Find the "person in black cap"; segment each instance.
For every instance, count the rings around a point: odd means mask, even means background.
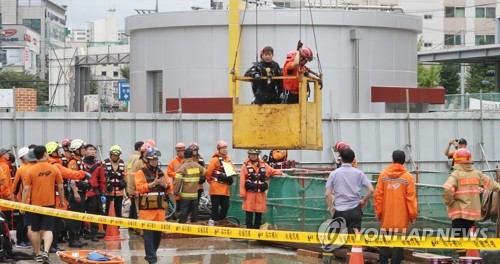
[[[447,149],[446,147],[444,154],[449,158],[447,159],[451,160],[451,168],[453,168],[455,161],[454,157],[456,150],[460,149],[461,148],[467,148],[467,143],[466,139],[462,138],[458,139],[451,139],[448,144]],[[454,146],[455,150],[450,151],[450,149],[452,145]]]

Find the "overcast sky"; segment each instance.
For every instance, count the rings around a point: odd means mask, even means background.
[[[118,29],[124,29],[125,25],[125,17],[137,14],[136,9],[149,9],[154,10],[156,5],[156,0],[53,0],[51,1],[59,5],[67,5],[67,26],[73,28],[84,28],[87,22],[93,21],[103,18],[108,9],[116,9],[117,17]],[[159,12],[172,11],[191,10],[191,6],[210,7],[210,0],[158,0],[158,6]]]

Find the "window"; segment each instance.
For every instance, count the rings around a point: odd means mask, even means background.
[[[23,19],[23,25],[39,33],[41,33],[41,20],[39,19]]]
[[[431,19],[434,17],[430,14],[426,14],[428,15],[424,15],[424,19]]]
[[[476,13],[475,17],[478,18],[495,18],[496,14],[496,8],[494,7],[476,7]]]
[[[428,42],[424,42],[424,45],[422,46],[427,47],[432,47],[432,43]]]
[[[495,36],[493,35],[475,35],[475,45],[481,45],[490,44],[494,44],[495,42]]]
[[[461,45],[461,35],[459,34],[445,34],[444,37],[444,44],[447,45]]]
[[[106,71],[102,71],[101,74],[101,76],[106,76]]]
[[[475,17],[478,18],[484,18],[485,16],[485,11],[484,7],[476,7],[475,13]]]
[[[486,10],[486,18],[495,18],[496,16],[496,8],[494,7],[487,7]]]
[[[465,17],[465,7],[445,7],[445,17]]]
[[[157,112],[162,113],[163,111],[163,93],[162,95],[163,88],[163,84],[162,86],[163,80],[162,71],[155,71],[151,73],[153,88],[152,100],[153,102],[153,112]]]
[[[118,71],[114,71],[113,73],[113,77],[118,77],[119,76]]]
[[[455,7],[455,17],[465,17],[465,7]]]

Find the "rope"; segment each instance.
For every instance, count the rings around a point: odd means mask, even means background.
[[[242,34],[243,29],[241,27],[240,32],[238,39],[238,42],[235,54],[235,56],[232,69],[231,72],[235,72],[235,65],[237,60],[238,54],[239,49],[241,40]],[[242,25],[244,24],[246,13],[248,5],[248,1],[246,1],[245,8],[243,15],[243,16],[241,24]]]
[[[315,29],[312,12],[311,2],[312,1],[308,0],[309,5],[309,9],[311,21],[311,25],[313,33],[314,40],[316,52],[317,52],[318,68],[319,73],[320,75],[322,74],[322,70],[319,53],[315,31]]]

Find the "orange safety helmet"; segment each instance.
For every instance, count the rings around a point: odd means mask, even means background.
[[[185,150],[185,148],[186,148],[184,143],[180,142],[176,144],[175,147],[176,150]]]
[[[217,143],[217,149],[224,148],[222,147],[226,147],[228,146],[227,142],[223,141],[224,140],[219,140]]]
[[[157,146],[156,145],[155,141],[152,139],[148,139],[144,141],[145,145],[146,143],[153,147]]]
[[[334,147],[334,151],[336,152],[340,152],[342,150],[346,149],[350,149],[350,147],[347,143],[342,141],[339,141],[335,143]]]
[[[145,141],[147,142],[143,144],[140,149],[141,153],[145,153],[148,147],[155,147],[153,146],[147,141]]]
[[[470,151],[465,148],[460,148],[454,153],[453,158],[454,162],[458,164],[468,164],[472,163],[472,160]]]
[[[276,161],[286,160],[287,158],[287,150],[273,150],[271,156],[272,154],[273,159]]]
[[[311,49],[307,47],[304,46],[304,47],[300,49],[300,53],[302,58],[305,58],[308,62],[309,60],[309,62],[313,60],[313,53]]]

